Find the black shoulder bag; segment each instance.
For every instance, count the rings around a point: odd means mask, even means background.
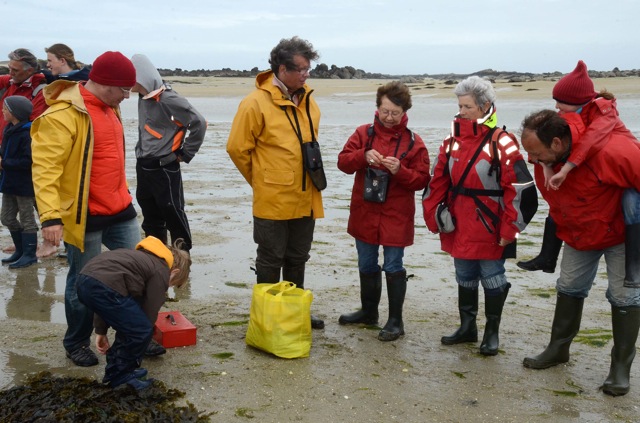
[[[305,174],[308,174],[314,186],[320,191],[324,190],[327,186],[327,182],[324,170],[319,144],[316,139],[312,119],[310,113],[310,102],[307,95],[306,111],[309,121],[311,136],[311,141],[307,142],[303,141],[302,133],[295,109],[293,109],[293,114],[295,121],[295,127],[287,111],[287,106],[280,107],[284,111],[300,142],[303,159],[303,167]],[[306,181],[303,175],[303,191],[306,186]]]
[[[385,203],[387,194],[389,181],[391,176],[386,170],[373,168],[369,166],[365,169],[364,188],[364,200],[370,202]],[[370,149],[373,143],[374,133],[373,124],[367,129],[368,137],[367,150]],[[407,128],[411,136],[410,143],[407,150],[399,158],[399,160],[404,159],[415,143],[415,137],[412,131]],[[394,154],[395,156],[399,147],[402,135],[400,138]]]

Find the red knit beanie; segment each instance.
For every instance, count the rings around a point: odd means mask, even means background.
[[[584,105],[596,97],[597,93],[595,92],[594,85],[588,74],[586,65],[581,59],[574,70],[559,80],[555,85],[552,92],[553,99],[561,103],[572,105]]]
[[[98,57],[94,62],[89,75],[90,80],[102,85],[121,87],[133,87],[136,83],[136,76],[135,69],[131,61],[120,52],[108,51]]]

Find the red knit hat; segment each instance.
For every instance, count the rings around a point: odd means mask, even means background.
[[[98,57],[94,62],[89,75],[90,80],[102,85],[121,87],[133,87],[136,83],[136,76],[135,69],[131,61],[120,52],[108,51]]]
[[[597,94],[595,91],[593,82],[589,77],[586,65],[581,59],[574,70],[559,80],[555,85],[552,92],[553,99],[561,103],[572,105],[584,105],[593,99]]]

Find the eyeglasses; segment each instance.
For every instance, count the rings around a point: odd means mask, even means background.
[[[311,69],[311,67],[306,67],[302,68],[293,68],[287,69],[293,72],[296,72],[302,75],[305,75],[310,73]]]
[[[390,115],[394,118],[397,118],[401,116],[404,112],[405,111],[391,111],[383,108],[379,108],[378,111],[381,116],[386,116]]]
[[[131,94],[131,89],[126,89],[119,87],[121,91],[122,91],[125,96]]]

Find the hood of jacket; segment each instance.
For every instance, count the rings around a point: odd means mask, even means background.
[[[136,82],[142,86],[146,91],[150,93],[159,89],[164,85],[162,78],[157,69],[145,55],[140,54],[136,54],[132,56],[131,60],[135,68],[136,74]]]
[[[86,112],[86,107],[77,82],[66,80],[57,80],[52,83],[47,85],[43,90],[43,95],[48,106],[52,106],[59,103],[68,103],[80,110]]]
[[[273,71],[269,70],[256,75],[256,88],[269,92],[271,95],[274,103],[278,106],[289,106],[292,104],[289,96],[282,91],[274,82],[273,78],[275,77]],[[301,88],[296,91],[296,94],[300,95],[301,98],[310,92],[310,88],[306,83]]]
[[[151,253],[164,260],[167,264],[170,270],[172,268],[174,260],[171,251],[167,248],[165,244],[157,238],[153,236],[148,236],[138,243],[135,248],[137,250],[144,250]]]

